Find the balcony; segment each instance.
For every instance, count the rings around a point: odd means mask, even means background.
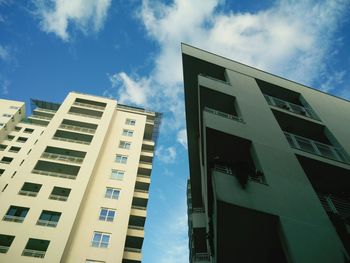
[[[152,168],[152,163],[141,161],[139,163],[139,169],[147,169],[151,170]]]
[[[60,161],[75,163],[79,164],[82,163],[86,154],[85,152],[78,151],[67,149],[54,147],[48,146],[45,150],[45,151],[41,156],[41,158],[53,160]]]
[[[211,262],[210,256],[209,253],[194,253],[192,257],[192,262],[195,263],[202,263]]]
[[[76,143],[89,145],[91,142],[93,138],[93,136],[79,133],[74,132],[70,132],[61,130],[57,130],[53,138],[53,139],[63,141]]]
[[[25,248],[22,253],[22,256],[25,256],[39,258],[44,258],[48,247],[50,242],[49,240],[44,240],[29,238]]]
[[[213,109],[208,107],[205,107],[204,110],[206,112],[208,112],[215,115],[229,119],[236,121],[243,122],[244,122],[243,119],[237,116],[223,112],[216,110]]]
[[[349,163],[349,160],[347,155],[345,151],[341,148],[335,147],[331,145],[326,144],[310,139],[301,136],[286,132],[284,132],[285,135],[291,147],[320,156],[337,161],[345,163]]]
[[[71,190],[72,189],[59,187],[54,187],[49,197],[49,199],[53,200],[62,201],[67,201]]]
[[[153,151],[149,150],[141,150],[140,160],[141,162],[152,163],[152,162],[154,155]]]
[[[95,124],[84,122],[77,121],[66,119],[64,119],[59,127],[59,128],[71,131],[76,131],[90,134],[94,134],[97,128],[97,125]]]
[[[128,247],[125,247],[124,250],[123,258],[122,263],[141,263],[142,258],[141,253],[141,249]]]
[[[94,101],[78,98],[77,97],[73,104],[74,105],[81,107],[90,108],[100,110],[104,110],[106,106],[106,103]]]
[[[343,218],[348,218],[350,215],[350,202],[349,198],[341,198],[334,196],[331,194],[326,194],[318,193],[318,196],[321,203],[327,213],[330,213],[335,214]]]
[[[140,226],[136,226],[130,225],[128,226],[127,235],[130,236],[142,238],[144,238],[144,228]]]
[[[308,107],[306,107],[289,102],[272,96],[265,94],[263,94],[265,98],[269,105],[280,108],[287,111],[291,112],[295,114],[310,118],[315,120],[320,121],[320,120],[312,109]]]
[[[80,169],[80,167],[79,166],[75,166],[50,162],[44,161],[39,160],[36,165],[32,171],[32,173],[37,174],[50,176],[55,177],[71,179],[76,179],[76,177]]]
[[[75,107],[71,107],[68,113],[71,114],[84,117],[91,118],[100,119],[102,117],[103,113],[104,112],[99,111],[82,108]]]

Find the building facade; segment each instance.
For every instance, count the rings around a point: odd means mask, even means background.
[[[160,119],[160,114],[142,109],[121,105],[112,99],[71,92],[61,104],[32,100],[32,115],[26,118],[24,103],[0,99],[0,148],[0,262],[79,262],[132,263],[141,262],[141,251],[143,240],[153,155]]]
[[[182,51],[190,173],[188,185],[188,201],[190,262],[214,262],[265,263],[269,262],[308,263],[312,262],[325,263],[343,263],[349,260],[350,244],[350,102],[321,92],[211,53],[183,44]]]

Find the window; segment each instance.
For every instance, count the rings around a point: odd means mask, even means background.
[[[31,196],[33,197],[37,196],[37,195],[40,190],[42,185],[41,184],[37,184],[33,183],[25,182],[22,187],[18,194],[20,195]]]
[[[19,109],[21,107],[14,106],[10,106],[10,109]]]
[[[114,209],[102,208],[101,208],[99,216],[99,220],[102,221],[106,221],[113,222],[116,212]]]
[[[133,125],[133,127],[136,123],[136,120],[134,119],[128,119],[127,117],[125,124],[129,125]]]
[[[123,133],[122,134],[123,136],[127,136],[132,137],[134,132],[133,130],[123,129]]]
[[[0,177],[5,171],[5,169],[0,169]]]
[[[61,213],[59,212],[43,210],[37,222],[37,225],[53,227],[56,227],[61,215]]]
[[[5,124],[4,123],[0,123],[0,127],[4,126]]]
[[[119,146],[119,148],[126,149],[130,149],[131,143],[131,142],[124,141],[120,141]]]
[[[7,221],[16,222],[20,223],[24,221],[24,219],[27,214],[29,210],[30,209],[26,207],[10,206],[10,207],[7,212],[3,219],[3,221]]]
[[[0,145],[0,151],[4,151],[7,147],[7,145],[1,144]]]
[[[12,117],[12,115],[8,114],[3,114],[3,117]]]
[[[14,152],[15,153],[19,152],[21,148],[20,147],[12,146],[9,150],[9,152]]]
[[[122,180],[124,176],[125,172],[120,170],[117,170],[113,169],[111,173],[111,179],[113,179]]]
[[[15,136],[9,135],[8,134],[7,138],[10,142],[11,141],[13,140]]]
[[[108,233],[96,232],[95,231],[93,235],[92,246],[94,247],[98,247],[107,248],[109,244],[110,236],[110,234]]]
[[[23,127],[15,126],[15,131],[20,131],[22,128]]]
[[[107,187],[106,189],[105,198],[116,199],[118,199],[120,194],[120,189],[113,188]]]
[[[28,139],[29,138],[22,137],[18,137],[17,142],[25,143]]]
[[[34,129],[26,128],[25,130],[24,128],[24,133],[29,133],[29,134],[33,133]]]
[[[29,239],[22,253],[22,256],[26,256],[40,258],[44,258],[48,247],[50,243],[50,241],[48,240],[44,240],[29,238]]]
[[[105,261],[93,260],[87,259],[85,263],[105,263]]]
[[[0,163],[10,164],[12,162],[13,158],[4,156],[1,160]]]
[[[49,199],[61,201],[67,201],[68,197],[70,193],[71,189],[67,188],[58,187],[54,187],[49,197]]]
[[[0,234],[0,253],[7,253],[7,252],[9,249],[15,237],[16,236],[6,235]]]
[[[121,155],[117,154],[115,160],[117,163],[121,163],[126,164],[127,162],[128,156],[124,155]]]

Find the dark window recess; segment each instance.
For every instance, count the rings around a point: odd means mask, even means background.
[[[5,191],[8,185],[7,183],[3,188],[2,191],[3,193]]]
[[[4,156],[1,160],[0,162],[3,163],[10,164],[12,162],[13,158]]]
[[[42,161],[38,161],[36,165],[32,171],[32,173],[56,177],[72,179],[75,179],[80,169],[80,166],[69,165],[67,164],[63,164],[52,162]]]
[[[17,222],[19,223],[23,222],[23,221],[27,214],[29,210],[29,208],[25,207],[14,206],[10,206],[10,207],[5,215],[3,219],[5,221]]]
[[[66,201],[68,198],[71,191],[71,189],[67,188],[58,187],[54,187],[49,197],[49,199],[61,201]]]
[[[22,253],[22,256],[26,256],[40,258],[44,258],[50,242],[49,240],[43,240],[31,238],[30,237]]]
[[[30,134],[34,132],[34,129],[26,128],[24,129],[24,133],[29,133]]]
[[[20,131],[22,128],[23,127],[15,126],[15,131]]]
[[[13,140],[15,136],[9,135],[7,137],[8,140],[12,141]]]
[[[5,171],[5,169],[0,169],[0,177]]]
[[[17,142],[25,143],[28,139],[29,138],[23,137],[18,137]]]
[[[7,147],[7,145],[1,144],[0,145],[0,151],[4,151]]]
[[[37,225],[53,227],[56,227],[61,215],[61,213],[59,212],[44,210],[43,210],[37,222]]]
[[[58,140],[67,141],[84,144],[90,144],[93,138],[93,136],[85,134],[74,132],[67,131],[61,130],[57,130],[53,138]]]
[[[20,191],[19,192],[20,195],[33,196],[37,196],[37,195],[40,190],[42,186],[41,184],[37,184],[33,183],[25,182],[22,187]]]
[[[73,120],[65,119],[61,122],[60,128],[72,130],[84,132],[90,133],[94,133],[96,131],[97,127],[97,125],[95,124],[84,122],[77,121]]]
[[[207,146],[208,174],[210,174],[212,168],[216,171],[232,175],[236,177],[242,188],[246,188],[249,181],[253,182],[257,182],[262,184],[266,184],[265,178],[259,163],[255,150],[250,141],[231,135],[213,129],[207,128]]]
[[[0,253],[7,253],[12,243],[15,238],[15,236],[0,234]]]
[[[12,146],[9,150],[9,152],[14,152],[15,153],[19,152],[21,148],[20,147]]]

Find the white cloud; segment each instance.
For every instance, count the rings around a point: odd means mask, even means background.
[[[187,133],[185,128],[183,129],[181,129],[177,134],[177,142],[179,142],[186,150],[187,148]]]
[[[3,95],[7,95],[9,93],[9,89],[10,83],[9,81],[5,79],[5,81],[4,79],[1,83],[1,91]]]
[[[309,85],[321,76],[324,83],[342,79],[339,73],[329,74],[327,64],[331,54],[334,50],[334,41],[333,36],[341,22],[349,0],[319,1],[308,0],[302,1],[292,1],[282,0],[277,2],[269,8],[255,13],[223,12],[217,9],[226,3],[220,0],[192,0],[176,0],[169,4],[164,4],[157,1],[143,0],[138,16],[145,28],[147,35],[159,45],[159,50],[154,59],[154,67],[147,76],[133,77],[124,72],[118,73],[124,76],[116,87],[118,96],[123,96],[124,100],[137,103],[143,106],[150,105],[153,109],[167,113],[163,123],[166,128],[179,131],[184,128],[184,114],[182,72],[180,43],[184,42],[270,72]],[[131,92],[131,87],[135,87],[135,92]]]
[[[0,59],[4,60],[4,61],[8,60],[10,56],[9,49],[6,47],[0,44]]]
[[[162,145],[161,145],[157,147],[156,151],[156,155],[160,161],[164,162],[165,163],[172,163],[175,161],[177,153],[175,147],[165,147]]]
[[[48,0],[50,1],[42,0],[32,0],[36,9],[36,13],[41,21],[40,24],[42,30],[48,33],[54,33],[64,41],[68,41],[70,37],[68,30],[72,25],[86,34],[91,31],[93,32],[97,32],[102,28],[107,15],[108,10],[112,0]]]

